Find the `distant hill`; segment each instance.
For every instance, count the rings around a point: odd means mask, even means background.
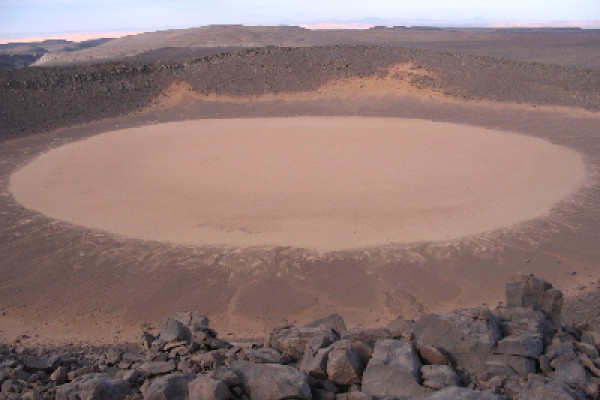
[[[48,66],[97,63],[108,61],[174,59],[194,58],[219,52],[236,51],[243,48],[272,46],[291,47],[324,46],[345,44],[408,47],[497,57],[554,64],[600,67],[600,30],[536,28],[475,28],[393,27],[377,26],[366,30],[344,29],[327,29],[313,30],[292,26],[263,26],[215,25],[188,29],[159,31],[127,36],[77,50],[69,49],[47,52],[35,62],[35,66]]]
[[[15,42],[4,44],[0,44],[0,68],[25,67],[30,65],[46,54],[59,52],[63,54],[93,47],[98,46],[107,42],[112,39],[96,39],[80,42],[75,42],[64,40],[48,40],[37,42]]]

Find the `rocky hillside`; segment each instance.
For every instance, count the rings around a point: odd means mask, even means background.
[[[97,65],[45,68],[33,68],[0,71],[0,140],[11,138],[107,117],[125,115],[145,107],[172,83],[178,81],[188,82],[196,91],[207,94],[252,95],[313,91],[328,82],[351,77],[362,78],[384,73],[386,68],[398,63],[409,63],[430,72],[428,77],[415,77],[411,83],[417,87],[447,94],[458,99],[485,100],[578,107],[590,110],[600,110],[600,69],[556,66],[442,52],[372,46],[330,46],[326,47],[286,48],[260,48],[243,50],[235,53],[213,55],[167,63],[162,61],[95,64]]]
[[[263,341],[228,342],[218,338],[206,317],[196,312],[179,313],[162,321],[157,336],[146,332],[141,335],[142,347],[122,347],[48,350],[25,348],[17,343],[0,345],[0,399],[113,399],[225,400],[310,399],[353,400],[392,399],[466,400],[597,399],[600,395],[600,331],[585,324],[564,326],[561,322],[562,292],[531,275],[523,275],[506,284],[506,306],[493,310],[481,307],[442,314],[428,314],[417,320],[394,320],[384,329],[347,329],[342,318],[335,314],[306,325],[277,328]]]
[[[471,29],[403,27],[376,27],[366,30],[313,30],[292,26],[261,26],[216,25],[189,29],[158,31],[129,36],[110,41],[97,47],[75,51],[47,53],[34,64],[43,66],[98,63],[108,61],[121,61],[143,57],[148,53],[159,54],[164,57],[180,57],[186,53],[194,53],[199,49],[222,48],[245,48],[270,46],[287,47],[304,47],[340,45],[374,45],[400,47],[410,47],[498,57],[565,65],[600,66],[600,50],[597,45],[600,38],[600,31],[575,29],[495,29],[475,28]]]

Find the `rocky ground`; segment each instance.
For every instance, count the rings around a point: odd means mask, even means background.
[[[97,399],[203,399],[329,399],[336,400],[400,399],[465,400],[596,399],[600,397],[600,330],[587,324],[563,324],[561,318],[563,294],[549,284],[531,275],[522,275],[506,284],[506,306],[491,310],[484,307],[459,310],[441,314],[427,314],[416,320],[394,320],[387,327],[375,329],[348,329],[340,315],[334,314],[305,325],[276,328],[264,341],[224,341],[210,328],[208,318],[197,312],[182,312],[163,320],[156,335],[146,332],[141,335],[141,346],[57,349],[27,348],[18,342],[0,345],[0,399]]]
[[[205,94],[258,95],[269,93],[292,93],[313,91],[329,81],[346,78],[376,76],[385,68],[398,63],[410,63],[429,72],[431,76],[414,78],[412,84],[425,89],[430,89],[464,100],[481,100],[576,107],[592,110],[600,110],[600,69],[563,66],[497,59],[479,56],[393,47],[347,45],[310,48],[262,48],[242,50],[236,53],[218,54],[188,60],[143,62],[113,63],[56,68],[34,68],[0,71],[0,140],[104,118],[130,114],[145,107],[173,82],[182,81],[189,83],[193,89]]]

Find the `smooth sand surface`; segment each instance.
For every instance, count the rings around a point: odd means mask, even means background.
[[[13,174],[10,181],[10,192],[25,206],[55,218],[129,237],[185,244],[245,246],[266,245],[287,245],[329,250],[379,245],[389,243],[441,240],[469,235],[504,227],[545,214],[557,202],[578,188],[585,179],[585,168],[579,153],[535,138],[476,127],[412,119],[352,117],[297,117],[292,118],[201,120],[167,123],[109,132],[52,150]]]

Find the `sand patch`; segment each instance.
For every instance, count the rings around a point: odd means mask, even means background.
[[[284,118],[181,121],[110,132],[54,149],[10,176],[10,192],[25,206],[55,218],[129,237],[195,245],[229,245],[242,247],[260,245],[291,245],[327,250],[373,246],[390,243],[445,240],[505,227],[546,214],[554,204],[580,187],[585,180],[585,169],[580,156],[575,152],[535,138],[476,127],[427,121],[392,118],[336,117]]]

